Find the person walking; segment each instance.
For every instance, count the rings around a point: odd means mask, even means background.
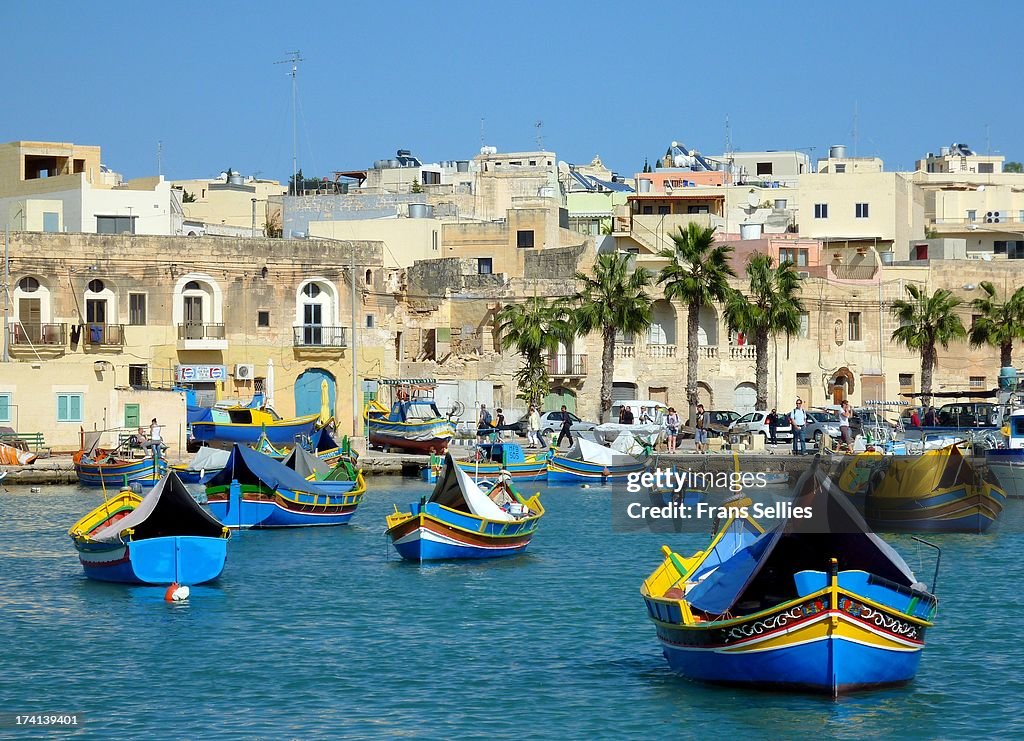
[[[935,410],[934,406],[929,406],[925,413],[924,420],[924,426],[936,426],[937,422]]]
[[[561,416],[561,425],[560,432],[555,447],[560,449],[563,438],[567,438],[570,448],[574,443],[571,433],[572,420],[570,415],[567,410],[567,406],[563,405],[560,410]]]
[[[806,441],[804,435],[804,428],[807,422],[807,415],[803,407],[802,399],[797,398],[795,407],[790,415],[793,439],[793,455],[802,455],[806,454]]]
[[[494,439],[499,442],[503,439],[504,435],[505,419],[502,408],[496,409],[495,428]]]
[[[773,407],[767,418],[767,422],[769,429],[770,445],[777,445],[777,431],[779,419],[776,408]]]
[[[852,437],[850,421],[852,415],[852,411],[848,401],[843,401],[839,413],[839,426],[843,448],[848,452],[852,449]]]
[[[544,444],[540,435],[540,415],[536,407],[531,405],[528,420],[528,442],[530,448],[543,448]]]
[[[916,408],[912,410],[910,417],[910,422],[911,426],[916,428],[921,427],[921,421]]]
[[[160,453],[162,446],[162,428],[158,423],[157,419],[153,417],[149,431],[149,439],[146,446],[150,448],[153,459],[160,458]]]
[[[619,424],[628,425],[632,425],[634,422],[634,415],[627,405],[620,408],[619,419]]]
[[[702,404],[698,404],[696,408],[695,423],[695,443],[697,452],[702,453],[706,452],[708,437],[708,416]]]
[[[481,404],[479,417],[478,418],[478,443],[483,442],[486,436],[490,434],[492,425],[492,417],[485,404]]]
[[[679,432],[680,420],[679,416],[674,407],[670,407],[665,420],[668,434],[667,439],[668,453],[671,454],[676,452],[677,437]]]

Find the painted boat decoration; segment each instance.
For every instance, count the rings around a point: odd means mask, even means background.
[[[907,683],[914,678],[937,605],[936,598],[917,579],[899,554],[872,532],[852,504],[815,466],[800,480],[795,506],[811,507],[811,518],[789,517],[767,533],[740,509],[720,528],[707,549],[687,558],[663,546],[664,561],[643,583],[641,593],[670,668],[684,676],[699,681],[838,695],[865,689]]]
[[[126,489],[96,508],[76,523],[69,531],[86,576],[101,581],[159,585],[193,585],[208,582],[220,576],[225,563],[229,531],[199,505],[174,473],[169,473],[143,498]]]
[[[447,454],[442,475],[429,497],[411,505],[409,512],[396,511],[387,517],[387,534],[397,551],[404,559],[415,561],[492,558],[516,555],[524,552],[531,541],[544,511],[537,494],[527,500],[513,488],[509,477],[503,477],[491,486],[480,487]]]
[[[308,479],[280,462],[256,452],[245,446],[236,444],[224,469],[206,481],[206,492],[210,511],[230,528],[266,528],[337,525],[347,523],[353,516],[365,493],[365,483],[361,473],[357,473],[355,486],[348,491],[331,491]]]
[[[230,451],[204,446],[199,449],[188,463],[172,465],[171,468],[183,483],[201,483],[203,479],[222,470],[230,456]]]
[[[1024,409],[1014,409],[1009,414],[1005,425],[1002,429],[1003,447],[990,449],[985,452],[985,457],[987,468],[997,480],[1008,496],[1017,498],[1024,497]]]
[[[432,396],[436,383],[430,379],[400,380],[381,380],[380,388],[393,388],[394,400],[389,408],[377,399],[368,403],[364,411],[370,445],[379,448],[395,448],[406,451],[427,453],[432,450],[443,455],[456,432],[455,423],[441,415]]]
[[[566,454],[552,450],[548,463],[548,482],[590,482],[623,481],[632,473],[645,470],[652,459],[648,457],[639,458],[578,437],[573,447]]]
[[[495,480],[502,472],[506,472],[515,480],[531,481],[546,480],[549,451],[527,455],[520,444],[509,442],[478,444],[469,459],[457,460],[456,464],[476,480]],[[435,455],[421,471],[422,477],[430,483],[435,483],[443,464],[443,457]]]
[[[0,465],[28,465],[33,463],[37,458],[36,454],[28,451],[19,449],[11,445],[0,443]]]
[[[353,490],[357,483],[359,473],[347,459],[337,459],[336,465],[332,465],[327,461],[317,457],[305,449],[297,446],[282,463],[295,471],[324,490],[335,492],[347,492]]]
[[[963,455],[959,446],[954,445],[909,457],[883,457],[872,473],[862,494],[863,512],[869,524],[877,530],[940,532],[961,532],[982,533],[988,530],[1001,514],[1006,498],[1004,490],[981,472]]]
[[[270,407],[254,408],[243,406],[235,406],[227,408],[211,408],[208,417],[191,421],[191,435],[194,440],[208,443],[212,442],[254,444],[264,436],[272,446],[293,445],[297,437],[312,435],[320,419],[320,414],[315,414],[289,419],[281,419]]]
[[[96,448],[90,453],[81,450],[73,455],[74,466],[79,482],[86,486],[118,489],[127,483],[137,483],[146,488],[155,486],[168,469],[168,463],[163,459],[146,458],[140,459],[124,459],[112,451]]]

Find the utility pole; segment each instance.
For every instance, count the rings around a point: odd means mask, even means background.
[[[251,226],[251,237],[255,239],[256,233],[256,209],[257,199],[252,197],[251,201],[252,205]]]
[[[10,226],[6,223],[5,228],[4,255],[4,311],[3,334],[3,362],[9,362],[9,305],[10,296],[9,281],[10,276],[9,265],[9,236]]]
[[[292,64],[289,74],[292,80],[293,136],[293,195],[299,195],[299,191],[297,159],[297,67],[298,63],[303,61],[299,51],[288,52],[288,59],[275,62],[275,64]]]
[[[357,372],[357,328],[356,319],[357,315],[356,306],[356,272],[355,245],[351,240],[349,244],[350,250],[351,294],[351,346],[352,368],[352,402],[353,442],[359,431],[360,405],[359,382]]]

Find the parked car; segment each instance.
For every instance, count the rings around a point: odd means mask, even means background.
[[[770,431],[767,422],[768,411],[755,411],[742,416],[733,422],[728,429],[729,433],[752,433],[764,435],[766,439],[770,437]],[[776,440],[792,440],[793,434],[788,413],[778,413],[779,421],[776,431]]]
[[[618,423],[621,408],[626,407],[633,413],[633,425],[646,424],[641,421],[645,416],[651,420],[647,424],[662,424],[668,408],[665,404],[651,400],[620,400],[613,402],[608,419],[611,423]]]
[[[980,402],[959,402],[944,405],[937,410],[939,426],[971,427],[990,426],[996,424],[997,408],[995,404]]]
[[[705,413],[708,415],[709,423],[708,432],[710,437],[720,437],[727,433],[732,423],[741,417],[740,413],[730,410],[712,410]],[[694,421],[690,418],[684,424],[680,433],[680,437],[693,438]]]
[[[834,440],[842,439],[839,427],[839,417],[837,413],[830,410],[809,410],[808,415],[809,419],[805,426],[804,437],[809,442],[813,441],[815,446],[820,447],[823,436],[828,435]],[[851,419],[851,433],[854,428]]]
[[[544,412],[540,416],[541,431],[546,436],[550,436],[552,432],[556,433],[562,429],[561,410],[553,410]],[[570,411],[569,413],[572,424],[571,431],[587,431],[596,427],[596,423],[584,421]],[[528,413],[511,425],[517,435],[526,436],[528,428]]]

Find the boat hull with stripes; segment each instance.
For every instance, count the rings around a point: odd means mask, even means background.
[[[255,444],[264,436],[273,446],[294,445],[296,438],[312,435],[320,418],[319,413],[291,419],[254,423],[238,423],[209,421],[193,422],[191,426],[192,437],[198,441],[228,443]]]
[[[583,461],[569,459],[555,455],[549,460],[547,477],[549,482],[586,482],[625,481],[631,474],[645,470],[648,465],[648,461],[639,461],[634,464],[604,466]]]
[[[487,535],[471,532],[425,512],[417,515],[401,525],[388,531],[397,552],[406,560],[417,561],[500,558],[519,554],[524,552],[532,539],[535,528],[535,524],[522,532],[503,535]]]
[[[316,482],[317,486],[323,492],[318,494],[281,489],[272,491],[259,487],[241,487],[234,495],[229,488],[209,487],[207,491],[207,505],[211,513],[228,527],[237,529],[254,528],[273,528],[340,525],[348,523],[354,515],[365,493],[365,486],[360,473],[359,482],[328,482],[348,489],[343,491],[329,489]]]
[[[126,483],[137,483],[144,487],[153,487],[167,471],[167,463],[162,459],[154,463],[152,458],[126,462],[91,462],[79,461],[75,463],[75,470],[79,481],[83,486],[96,487],[119,488]]]

